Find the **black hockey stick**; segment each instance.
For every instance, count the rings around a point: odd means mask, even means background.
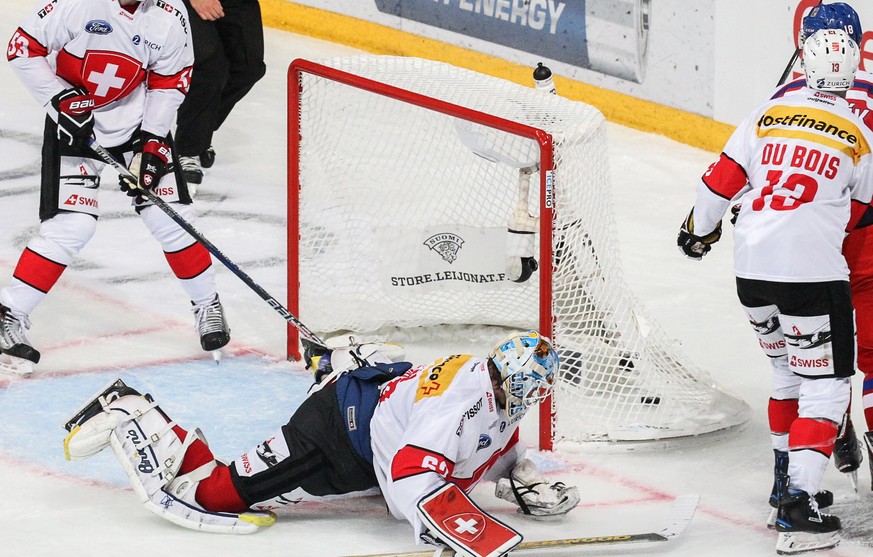
[[[782,85],[784,83],[792,69],[801,51],[801,47],[795,48],[795,50],[779,80],[777,83],[777,87]]]
[[[777,84],[777,87],[782,85],[784,83],[792,69],[798,58],[802,50],[803,45],[798,45],[783,72]],[[820,0],[818,5],[821,5],[823,0]],[[801,24],[802,26],[802,19]]]
[[[286,308],[252,279],[171,207],[149,189],[142,190],[142,195],[159,208],[201,244],[249,287],[254,291],[288,322],[298,329],[307,340],[322,347],[326,347],[325,343]],[[107,150],[98,143],[92,136],[88,141],[88,145],[104,161],[115,168],[122,175],[136,182],[137,178]]]
[[[666,524],[660,531],[636,534],[626,534],[573,538],[558,539],[524,542],[518,545],[513,551],[540,551],[548,549],[560,549],[570,547],[597,546],[610,546],[620,544],[625,544],[668,541],[682,533],[690,523],[696,510],[699,500],[699,495],[694,494],[677,497],[674,502]],[[349,556],[352,557],[433,557],[434,549],[429,550],[397,553],[386,553]],[[445,557],[450,557],[457,554],[448,549]]]

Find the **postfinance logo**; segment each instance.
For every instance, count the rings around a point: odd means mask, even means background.
[[[419,375],[419,384],[416,393],[416,402],[426,398],[440,396],[446,391],[458,372],[469,360],[473,356],[467,355],[453,355],[436,362],[428,368],[421,371]]]
[[[856,165],[860,158],[870,152],[870,147],[857,125],[853,122],[828,111],[807,107],[777,105],[768,109],[757,122],[757,137],[780,137],[810,141],[841,152],[854,159]]]

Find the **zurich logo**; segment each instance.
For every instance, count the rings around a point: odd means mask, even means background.
[[[85,25],[84,30],[89,33],[101,35],[106,35],[112,32],[112,27],[107,21],[103,20],[90,20]]]
[[[132,37],[132,41],[134,45],[139,45],[141,41],[141,39],[139,35],[136,35]]]

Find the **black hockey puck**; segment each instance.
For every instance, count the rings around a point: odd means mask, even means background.
[[[656,405],[660,404],[660,400],[661,400],[659,396],[644,396],[640,399],[642,404],[647,404]]]

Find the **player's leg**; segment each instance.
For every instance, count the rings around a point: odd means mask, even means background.
[[[230,341],[230,330],[216,289],[215,272],[209,252],[160,208],[147,202],[137,207],[137,211],[151,234],[161,245],[167,262],[191,301],[195,318],[195,327],[199,334],[202,349],[215,353]],[[196,215],[185,183],[176,164],[176,171],[163,177],[155,191],[164,201],[168,202],[181,217],[193,225],[196,221]]]
[[[29,373],[31,364],[39,362],[40,354],[32,345],[24,333],[30,326],[29,315],[53,287],[71,261],[93,236],[99,211],[98,200],[99,174],[104,164],[88,157],[84,150],[59,143],[55,123],[47,118],[43,142],[40,211],[40,227],[37,235],[29,241],[18,261],[10,284],[0,291],[0,350],[4,354],[20,360],[14,369],[21,373]]]
[[[792,293],[784,284],[742,279],[737,279],[737,294],[761,348],[768,357],[772,370],[772,394],[768,403],[768,416],[770,427],[771,444],[774,454],[774,480],[769,499],[771,511],[766,524],[770,528],[775,527],[779,499],[786,494],[789,480],[789,436],[792,426],[798,417],[801,378],[795,374],[789,365],[789,354],[779,309],[776,304]],[[833,493],[817,489],[812,492],[819,507],[825,509],[833,504]]]
[[[223,4],[226,16],[216,22],[216,29],[220,36],[228,63],[228,79],[221,92],[219,108],[216,114],[214,131],[220,127],[236,105],[266,73],[266,67],[264,61],[264,40],[262,18],[258,0],[226,0]]]
[[[69,433],[64,442],[65,455],[71,460],[85,459],[110,446],[124,469],[135,492],[150,512],[186,528],[220,533],[252,533],[275,522],[275,514],[249,511],[229,484],[227,467],[217,462],[199,431],[186,431],[164,413],[150,395],[143,395],[117,380],[90,400],[65,424]],[[231,510],[213,510],[217,505]],[[219,492],[214,486],[224,487]]]
[[[189,20],[194,51],[194,59],[193,74],[197,76],[192,82],[185,99],[177,111],[176,144],[180,160],[180,170],[188,184],[201,184],[203,175],[200,155],[210,147],[218,116],[221,92],[228,78],[228,63],[214,22],[202,20],[186,1],[190,16]]]
[[[869,226],[851,232],[844,241],[843,252],[850,269],[850,283],[852,291],[852,302],[855,309],[855,315],[857,335],[857,367],[864,375],[862,387],[862,397],[867,431],[873,431],[873,396],[868,397],[873,391],[873,227]],[[851,401],[836,442],[834,453],[834,465],[843,472],[853,472],[859,468],[863,460],[863,451],[851,418]],[[873,452],[868,457],[873,477]]]
[[[362,492],[379,486],[371,462],[367,461],[352,445],[344,417],[339,409],[335,382],[313,393],[302,403],[289,421],[265,441],[230,463],[230,478],[241,499],[252,508],[275,508],[322,496]],[[357,428],[363,428],[364,410],[359,409]]]
[[[791,425],[797,417],[800,379],[791,372],[788,366],[785,340],[779,318],[778,308],[773,302],[772,290],[760,281],[737,279],[737,295],[760,346],[769,360],[772,368],[772,394],[768,403],[768,415],[771,443],[774,454],[774,481],[770,496],[770,506],[774,508],[787,483],[788,463],[788,436]],[[772,515],[767,525],[772,525],[776,515]]]
[[[838,518],[822,512],[813,496],[818,490],[833,449],[840,422],[846,410],[850,396],[850,383],[855,363],[854,321],[848,282],[835,281],[826,283],[806,283],[786,285],[779,300],[781,324],[785,335],[789,369],[802,378],[799,393],[798,418],[792,423],[789,435],[789,480],[786,494],[780,499],[776,528],[781,532],[776,550],[789,553],[832,547],[839,541],[838,531],[842,527]]]

